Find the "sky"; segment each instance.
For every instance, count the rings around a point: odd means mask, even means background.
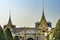
[[[43,10],[42,4],[43,6],[42,2],[43,2],[42,0],[0,0],[0,25],[3,26],[7,24],[9,17],[10,11],[11,9],[11,16],[12,24],[15,25],[17,26],[15,27],[34,27],[35,26],[35,22],[39,22],[38,21],[40,22],[42,14],[42,8]],[[60,0],[44,0],[44,9],[44,13],[47,21],[48,23],[48,21],[52,23],[52,27],[54,27],[57,21],[60,17]]]

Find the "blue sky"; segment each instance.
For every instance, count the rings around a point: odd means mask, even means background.
[[[42,0],[0,0],[0,25],[4,25],[7,24],[9,17],[10,12],[9,12],[11,9],[11,15],[12,23],[18,27],[24,26],[29,27],[34,27],[35,26],[35,22],[40,21],[41,20],[42,12]],[[60,0],[44,0],[44,13],[47,21],[51,22],[53,27],[54,25],[55,27],[56,22],[60,17]]]

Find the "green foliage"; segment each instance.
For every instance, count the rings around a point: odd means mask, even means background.
[[[7,40],[13,40],[13,38],[11,32],[9,28],[6,28],[5,32],[5,36]]]
[[[0,27],[0,40],[5,40],[5,38],[4,33],[1,26]]]
[[[56,26],[53,32],[53,35],[52,40],[60,40],[60,18],[57,22]]]
[[[19,40],[18,36],[16,36],[15,35],[14,40]]]

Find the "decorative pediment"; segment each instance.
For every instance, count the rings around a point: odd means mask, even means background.
[[[33,30],[29,30],[31,29],[27,30],[26,29],[26,33],[33,34],[37,33]]]

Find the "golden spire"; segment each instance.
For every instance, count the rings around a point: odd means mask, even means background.
[[[43,19],[46,23],[47,22],[44,14],[44,0],[43,0],[42,5],[42,15],[40,23]]]
[[[43,25],[48,27],[46,19],[44,13],[44,0],[43,2],[42,5],[43,3],[42,8],[42,16],[40,22],[40,26],[44,26]]]
[[[14,28],[11,20],[11,9],[9,12],[9,18],[8,22],[5,26],[5,29],[3,30],[6,30],[6,28],[9,28],[11,32],[15,31],[12,29]]]
[[[8,23],[7,25],[12,25],[11,16],[11,9],[10,12]]]

